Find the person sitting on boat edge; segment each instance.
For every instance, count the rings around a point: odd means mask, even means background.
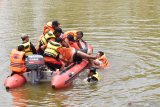
[[[34,46],[30,41],[29,39],[29,35],[24,33],[24,34],[21,35],[21,38],[23,42],[21,43],[23,44],[19,44],[24,46],[24,51],[26,56],[34,54],[37,54],[36,50]]]
[[[95,70],[97,69],[93,67],[91,67],[89,71],[88,77],[84,80],[90,83],[95,83],[99,81],[100,79],[99,73]]]
[[[97,59],[93,61],[94,64],[96,68],[103,69],[106,67],[109,67],[109,63],[104,52],[102,51],[98,51],[96,55]]]
[[[57,27],[57,29],[56,27],[53,33],[51,32],[50,31],[45,34],[44,37],[41,38],[38,51],[38,54],[43,55],[44,51],[47,46],[47,43],[52,40],[53,41],[55,41],[56,38],[59,38],[62,32],[62,29]]]
[[[25,57],[25,53],[24,49],[25,51],[24,45],[20,45],[16,48],[18,49],[12,49],[10,56],[10,70],[12,71],[11,76],[16,73],[21,74],[27,71],[26,64],[25,66],[25,61],[26,55]]]

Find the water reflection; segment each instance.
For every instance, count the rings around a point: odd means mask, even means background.
[[[64,90],[58,91],[56,91],[52,90],[48,83],[44,83],[46,84],[42,84],[39,86],[40,85],[36,86],[38,85],[33,86],[32,84],[32,86],[29,84],[25,85],[25,87],[22,87],[15,90],[15,89],[10,90],[7,92],[11,93],[12,97],[12,101],[14,106],[19,107],[37,106],[41,107],[48,106],[54,106],[58,107],[65,106],[63,107],[67,106],[67,104],[63,104],[63,101],[67,99],[68,98],[67,95],[65,95],[63,94]]]

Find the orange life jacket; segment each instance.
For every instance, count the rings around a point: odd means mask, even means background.
[[[68,61],[73,57],[75,49],[71,47],[69,48],[63,47],[58,50],[59,52],[62,56],[64,60]]]
[[[55,31],[53,27],[52,26],[52,22],[48,22],[44,27],[44,30],[42,35],[38,38],[38,42],[36,46],[36,51],[40,50],[39,49],[40,42],[42,38],[43,37],[44,37],[46,33],[50,31],[54,32]]]
[[[104,69],[104,68],[109,66],[109,63],[105,55],[106,54],[103,55],[99,58],[97,59],[103,63],[100,65],[100,68]]]
[[[44,33],[44,35],[49,31],[50,31],[54,32],[54,28],[52,26],[52,22],[48,22],[44,27],[43,35]]]
[[[79,50],[81,48],[79,47],[77,42],[70,42],[70,46],[76,49],[77,50]]]
[[[21,51],[17,51],[16,49],[13,49],[10,56],[10,70],[14,72],[21,73],[26,72],[27,68],[26,70],[24,55],[25,55],[25,52]]]
[[[75,30],[71,30],[73,31],[68,31],[64,33],[64,38],[63,36],[64,39],[68,37],[68,35],[71,35],[69,34],[73,35],[75,41],[76,39],[77,41],[77,31]]]

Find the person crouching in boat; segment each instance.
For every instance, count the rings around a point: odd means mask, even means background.
[[[45,34],[44,37],[41,38],[38,50],[38,54],[43,55],[44,51],[46,48],[49,41],[55,41],[56,38],[59,38],[60,34],[61,36],[62,30],[62,29],[57,27],[57,29],[56,27],[53,33],[51,32],[50,31]]]
[[[60,28],[60,22],[59,24],[58,20],[55,20],[51,21],[45,24],[44,28],[43,33],[38,39],[38,42],[36,46],[36,50],[38,51],[39,50],[39,46],[42,38],[43,38],[49,31],[52,35],[56,29],[59,28]]]
[[[64,33],[64,35],[63,39],[66,44],[65,47],[72,47],[76,49],[77,50],[79,50],[88,54],[92,54],[93,51],[92,48],[90,49],[85,48],[88,47],[87,43],[81,38],[84,36],[82,31],[78,31],[74,30],[76,31],[72,30],[74,31],[68,31]],[[81,44],[82,42],[84,45],[83,47]],[[91,46],[90,44],[89,46]]]
[[[12,49],[12,51],[10,57],[10,69],[12,72],[11,76],[16,73],[21,74],[27,71],[27,69],[25,63],[25,56],[26,58],[25,54],[24,49],[25,51],[24,45],[20,45],[16,48],[18,49]]]
[[[29,39],[29,35],[27,34],[23,34],[21,35],[22,43],[23,44],[19,44],[24,46],[24,51],[26,56],[34,54],[37,54],[36,50],[34,46],[30,41]]]
[[[97,59],[93,61],[94,64],[96,68],[103,69],[106,67],[109,67],[109,63],[104,53],[105,52],[99,51],[98,51],[96,55],[97,57]]]
[[[66,48],[67,47],[73,47],[77,50],[79,50],[81,48],[79,44],[78,45],[78,41],[82,39],[83,35],[83,32],[82,31],[78,31],[74,30],[72,31],[68,31],[64,33],[64,35],[63,39],[67,44]]]
[[[84,80],[87,81],[89,83],[95,83],[99,81],[100,79],[99,73],[95,70],[97,69],[93,67],[91,67],[87,78]]]
[[[49,70],[55,71],[57,69],[61,69],[62,67],[62,63],[59,59],[59,51],[58,50],[63,46],[61,44],[56,41],[59,39],[57,39],[54,41],[50,40],[47,44],[47,46],[45,50],[44,51],[44,55],[43,53],[45,63],[48,67],[49,68],[51,69]]]

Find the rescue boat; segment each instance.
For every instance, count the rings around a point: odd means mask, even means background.
[[[27,72],[21,73],[22,74],[17,73],[13,74],[14,75],[8,76],[5,80],[4,85],[6,89],[16,88],[19,87],[23,86],[26,82],[33,84],[37,84],[41,82],[47,82],[51,81],[51,83],[52,87],[57,89],[59,88],[63,88],[69,86],[78,75],[80,73],[87,67],[88,63],[88,61],[87,60],[83,60],[79,63],[74,63],[72,64],[68,67],[61,71],[56,71],[56,75],[53,76],[53,71],[51,71],[45,68],[45,65],[43,56],[39,55],[31,55],[26,58],[26,64]],[[85,51],[91,49],[93,48],[89,45],[88,46],[83,42],[81,42],[82,47]]]

